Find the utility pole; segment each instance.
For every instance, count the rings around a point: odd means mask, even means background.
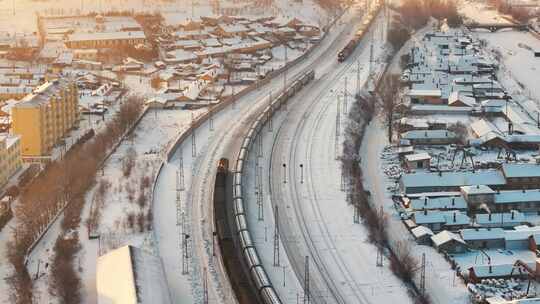
[[[194,116],[192,112],[191,129],[193,130],[191,131],[192,135],[192,157],[195,158],[197,154],[196,145],[196,132],[194,126]]]
[[[346,114],[347,114],[347,98],[348,94],[347,85],[348,82],[347,77],[345,77],[344,82],[344,104],[343,113]]]
[[[263,198],[263,194],[262,175],[262,167],[260,166],[259,165],[258,170],[259,170],[258,179],[257,181],[259,185],[259,191],[257,197],[258,204],[259,208],[258,213],[258,220],[263,222],[264,218]]]
[[[284,81],[283,92],[285,92],[287,87],[287,78],[288,62],[288,58],[287,51],[288,47],[286,43],[284,43],[284,57],[285,62],[284,69]]]
[[[357,201],[354,201],[353,204],[354,212],[353,219],[353,223],[358,224],[359,222],[360,216],[359,212],[359,208],[357,204]],[[353,199],[358,195],[356,194],[354,194]]]
[[[337,104],[336,121],[335,140],[335,160],[337,160],[339,155],[339,146],[340,128],[340,119],[341,121],[340,114],[341,110],[340,108],[340,104],[339,95],[337,95]]]
[[[423,253],[422,256],[421,272],[420,285],[421,294],[424,295],[425,293],[425,287],[426,281],[425,283],[426,260],[425,253]]]
[[[189,235],[183,232],[182,233],[182,274],[186,275],[187,274],[189,273],[189,269],[188,260],[189,256],[188,255],[188,244],[187,244],[189,237]]]
[[[347,179],[344,168],[342,166],[341,171],[341,175],[340,173],[341,177],[340,179],[341,181],[340,186],[340,190],[343,191],[347,190],[346,189],[346,181]]]
[[[282,164],[283,170],[283,183],[287,184],[285,183],[287,183],[286,168],[286,164],[284,163]]]
[[[176,209],[177,213],[176,215],[177,221],[176,225],[179,226],[183,225],[182,224],[182,211],[181,198],[180,179],[180,172],[178,169],[176,176]]]
[[[273,131],[272,120],[272,116],[271,111],[272,113],[272,93],[270,90],[269,95],[269,107],[270,111],[268,111],[268,131],[271,132]]]
[[[209,129],[211,132],[214,131],[214,124],[213,111],[213,107],[211,106],[209,110]]]
[[[382,267],[383,265],[383,249],[382,245],[377,245],[377,253],[376,266],[378,267]]]
[[[310,293],[309,286],[310,282],[309,271],[309,256],[305,256],[305,266],[304,285],[304,299],[303,303],[305,304],[309,304],[310,302]]]
[[[182,152],[179,159],[179,185],[180,191],[184,191],[185,189],[184,181],[183,164],[183,157]]]
[[[275,209],[274,214],[274,223],[275,227],[274,232],[274,250],[273,254],[274,262],[274,266],[278,266],[280,265],[279,256],[279,219],[278,206],[276,205],[274,209]]]
[[[355,96],[359,94],[360,90],[360,73],[361,69],[360,64],[360,60],[357,61],[357,65],[356,82],[356,94]]]
[[[205,266],[204,269],[204,275],[203,281],[204,295],[203,302],[204,304],[208,304],[209,303],[208,286],[207,270]]]

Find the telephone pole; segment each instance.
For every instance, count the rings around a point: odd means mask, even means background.
[[[194,116],[192,112],[191,128],[192,128],[191,134],[192,132],[192,157],[195,158],[197,154],[196,145],[196,137],[194,125]]]
[[[426,285],[425,278],[426,264],[426,260],[425,253],[423,253],[422,256],[421,272],[420,285],[421,294],[424,295],[425,293],[425,283]]]
[[[305,266],[304,285],[304,299],[303,303],[305,304],[309,304],[310,302],[310,293],[309,286],[310,282],[309,271],[309,256],[305,256]]]
[[[274,260],[274,266],[278,266],[280,265],[279,256],[279,219],[278,206],[276,205],[274,209],[275,209],[274,215],[275,219],[274,218],[275,224],[274,222],[275,227],[274,232],[274,250],[273,254]]]
[[[345,77],[344,82],[344,106],[343,113],[346,114],[347,114],[347,107],[348,107],[347,103],[348,99],[347,101],[348,94],[347,85],[348,82],[347,77]]]
[[[337,104],[336,121],[335,140],[335,159],[337,160],[339,156],[339,149],[340,127],[341,129],[340,122],[341,118],[340,117],[340,113],[341,111],[340,106],[340,102],[339,95],[337,95]]]

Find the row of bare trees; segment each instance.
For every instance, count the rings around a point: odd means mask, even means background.
[[[369,240],[382,252],[384,248],[391,248],[388,253],[390,268],[397,277],[407,284],[414,286],[413,278],[419,264],[417,260],[413,255],[408,244],[398,242],[390,246],[387,228],[388,222],[388,216],[382,208],[377,208],[370,203],[369,193],[364,189],[362,171],[360,163],[359,151],[364,137],[365,127],[377,113],[375,109],[379,109],[379,114],[388,128],[388,138],[392,138],[392,126],[395,119],[395,114],[398,110],[400,103],[396,97],[399,90],[399,79],[394,75],[388,75],[382,79],[373,95],[359,96],[351,108],[347,126],[345,130],[345,138],[341,162],[342,170],[351,182],[351,186],[348,192],[348,201],[353,204],[367,229]],[[415,296],[415,302],[425,304],[430,302],[426,295]]]
[[[445,20],[449,27],[460,27],[463,23],[463,19],[459,13],[456,4],[454,0],[409,0],[403,1],[402,5],[396,8],[399,16],[393,19],[391,25],[388,35],[388,39],[396,51],[410,38],[412,32],[425,26],[431,17],[441,21]]]
[[[514,19],[520,22],[527,22],[531,16],[531,14],[529,10],[523,7],[512,6],[512,3],[506,0],[488,0],[489,4],[493,6],[496,10],[503,14],[511,15]]]
[[[72,204],[77,207],[73,212],[64,212],[64,221],[78,225],[80,221],[80,214],[85,195],[94,183],[96,174],[109,153],[113,149],[120,139],[136,121],[142,112],[143,106],[142,98],[133,96],[127,99],[121,106],[115,117],[108,122],[105,129],[88,142],[73,146],[63,159],[49,163],[44,170],[37,178],[33,179],[21,193],[15,211],[18,223],[14,230],[13,240],[8,243],[8,259],[14,270],[8,281],[12,288],[12,303],[32,303],[32,282],[25,266],[25,260],[29,250],[59,213],[68,205]],[[74,202],[81,202],[80,205]]]

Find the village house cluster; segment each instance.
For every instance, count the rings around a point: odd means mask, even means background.
[[[384,153],[388,166],[384,171],[394,183],[394,202],[400,213],[405,227],[419,244],[431,245],[445,256],[456,269],[457,274],[473,285],[469,288],[475,301],[486,303],[507,303],[505,301],[526,296],[517,283],[515,288],[490,288],[483,286],[493,280],[526,279],[540,271],[540,233],[540,160],[539,156],[540,132],[538,117],[540,110],[535,102],[522,96],[511,96],[497,78],[497,61],[484,53],[481,41],[475,39],[471,33],[460,30],[428,32],[405,57],[406,66],[400,80],[407,86],[403,103],[408,109],[408,113],[398,121],[399,145]]]
[[[0,194],[25,179],[29,166],[42,164],[60,157],[76,142],[92,133],[119,106],[119,102],[129,89],[140,84],[148,107],[169,108],[179,106],[190,110],[221,101],[306,53],[322,36],[320,29],[296,18],[272,17],[247,17],[220,15],[191,18],[172,12],[165,14],[135,14],[128,12],[109,12],[100,14],[49,16],[37,15],[37,31],[32,34],[13,34],[3,33],[0,37],[0,190]],[[217,12],[228,9],[223,5]],[[126,86],[126,77],[132,83]]]

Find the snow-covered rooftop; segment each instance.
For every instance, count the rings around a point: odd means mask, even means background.
[[[112,251],[98,258],[96,276],[96,284],[98,299],[98,304],[149,304],[160,303],[167,304],[171,302],[163,267],[160,258],[145,252],[138,248],[130,246],[125,246]]]

